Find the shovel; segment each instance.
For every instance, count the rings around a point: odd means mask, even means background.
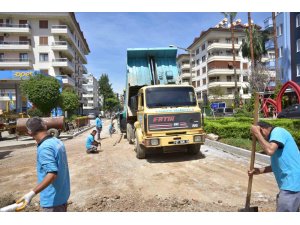
[[[240,209],[237,211],[242,212],[258,212],[258,208],[259,207],[255,206],[250,207],[251,191],[252,187],[253,175],[251,175],[249,176],[247,194],[246,199],[245,208]],[[256,138],[253,134],[252,137],[252,147],[250,165],[250,171],[254,169],[255,156],[256,148]],[[257,125],[258,119],[258,113],[259,97],[259,93],[255,91],[254,113],[254,125]]]

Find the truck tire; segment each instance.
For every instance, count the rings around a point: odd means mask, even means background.
[[[16,132],[16,128],[12,128],[8,130],[8,133],[11,134],[15,134]]]
[[[127,131],[126,136],[129,143],[129,144],[133,144],[134,142],[134,129],[132,124],[128,123],[127,124]]]
[[[48,134],[54,137],[58,138],[60,134],[60,133],[57,129],[53,128],[50,128],[47,132]]]
[[[136,157],[139,159],[145,159],[146,157],[146,151],[144,146],[139,144],[137,137],[136,140]]]
[[[188,145],[188,151],[187,149],[188,154],[193,155],[195,155],[199,153],[200,152],[201,144],[191,144],[193,145]]]

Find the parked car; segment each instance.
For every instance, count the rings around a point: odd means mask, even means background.
[[[95,119],[95,113],[89,113],[88,116],[89,119]]]
[[[214,115],[217,116],[232,116],[234,115],[234,111],[233,108],[218,108],[214,111]]]
[[[277,118],[300,118],[300,104],[295,104],[293,105],[292,105],[284,109],[278,114]]]

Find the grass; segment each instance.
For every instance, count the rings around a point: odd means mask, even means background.
[[[251,150],[252,148],[252,140],[239,138],[222,138],[218,140],[218,141],[229,145],[241,148],[248,150]],[[263,152],[263,151],[259,144],[257,142],[256,144],[256,152]]]

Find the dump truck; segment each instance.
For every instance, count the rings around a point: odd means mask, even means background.
[[[176,151],[185,149],[189,154],[198,154],[201,146],[204,142],[205,138],[203,127],[203,116],[199,107],[193,86],[187,85],[177,85],[176,81],[178,78],[178,69],[176,64],[177,48],[137,48],[132,49],[127,49],[127,71],[124,110],[120,117],[120,127],[122,132],[126,133],[127,140],[132,144],[135,143],[136,158],[144,159],[149,150],[162,150],[162,152]]]

